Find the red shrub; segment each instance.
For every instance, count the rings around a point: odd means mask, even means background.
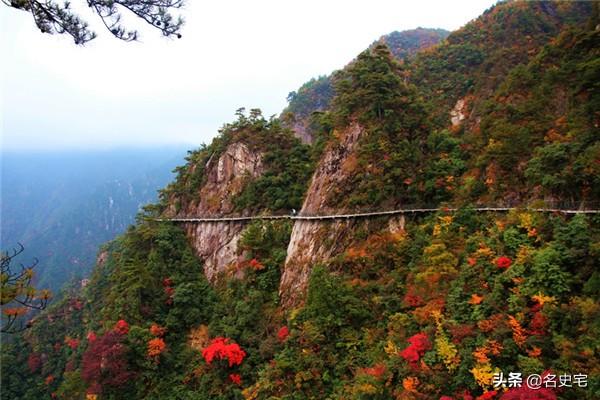
[[[497,392],[498,391],[489,391],[477,397],[477,400],[490,400],[492,399],[496,396]]]
[[[39,354],[37,353],[31,353],[28,358],[27,364],[31,373],[34,373],[39,370],[42,366],[42,360]]]
[[[123,337],[119,332],[112,330],[91,343],[82,358],[82,377],[88,384],[104,386],[105,385],[116,387],[122,386],[132,378],[133,374],[130,370],[127,359],[128,348],[122,343]]]
[[[167,286],[168,287],[164,287],[164,293],[166,294],[167,298],[165,301],[165,302],[167,305],[171,305],[173,302],[173,298],[175,290],[173,287]]]
[[[413,294],[407,293],[404,298],[404,302],[407,304],[412,307],[416,307],[420,306],[424,304],[424,302],[421,296]]]
[[[522,387],[512,388],[510,389],[500,397],[500,400],[556,400],[557,396],[551,388],[547,388],[543,387],[539,389],[532,389],[524,385]]]
[[[512,262],[513,261],[509,258],[505,256],[502,256],[497,259],[496,264],[499,269],[507,269],[511,266]]]
[[[545,316],[541,313],[539,312],[535,312],[532,319],[530,323],[530,333],[533,335],[546,335],[547,320]]]
[[[217,337],[211,341],[211,343],[206,348],[202,350],[202,355],[209,366],[214,359],[228,360],[229,367],[236,365],[240,365],[247,354],[242,350],[238,344],[234,343],[229,343],[229,339],[221,337]]]
[[[284,326],[280,328],[277,334],[278,339],[280,342],[284,342],[287,338],[289,335],[289,329],[286,327],[288,326]]]
[[[261,270],[265,268],[266,267],[255,258],[254,257],[251,261],[250,259],[249,265],[252,269],[257,270]]]
[[[408,361],[412,363],[416,363],[425,352],[431,348],[431,344],[426,334],[424,333],[417,333],[407,340],[410,344],[409,346],[400,352],[400,355]]]
[[[230,374],[229,377],[230,380],[235,384],[239,386],[240,384],[241,386],[241,376],[238,374]]]
[[[121,319],[115,325],[113,329],[114,331],[120,335],[124,335],[128,333],[129,331],[129,325],[125,320]]]
[[[92,331],[90,331],[87,335],[87,339],[90,343],[95,341],[97,339],[97,335]]]
[[[464,338],[469,337],[474,335],[474,329],[472,325],[464,324],[460,325],[455,325],[450,327],[449,330],[452,337],[452,341],[454,344],[458,344],[462,342]]]

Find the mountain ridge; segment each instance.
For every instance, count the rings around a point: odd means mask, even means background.
[[[598,361],[600,277],[597,267],[600,245],[600,220],[594,215],[569,216],[518,209],[505,213],[478,213],[475,206],[495,201],[534,202],[538,200],[597,201],[598,135],[598,55],[597,4],[502,2],[433,47],[401,63],[383,43],[371,47],[330,78],[335,96],[318,112],[311,112],[312,145],[301,142],[285,117],[265,119],[259,110],[238,111],[236,121],[226,124],[212,144],[191,152],[174,181],[161,192],[159,203],[146,207],[138,224],[106,246],[89,285],[56,303],[3,356],[3,386],[25,399],[53,395],[60,398],[233,399],[502,399],[593,399],[600,395],[600,365]],[[409,204],[435,204],[441,209],[433,214],[319,223],[308,221],[253,221],[247,224],[212,222],[174,224],[156,219],[207,213],[227,215],[364,210]],[[499,388],[493,382],[494,372],[547,375],[548,371],[557,376],[585,371],[587,384],[561,389]],[[26,376],[27,388],[15,376]]]

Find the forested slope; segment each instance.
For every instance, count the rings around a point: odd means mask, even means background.
[[[598,93],[600,28],[592,3],[507,2],[499,4],[439,44],[401,63],[384,43],[377,43],[331,77],[332,99],[314,118],[314,144],[302,144],[290,127],[276,118],[267,120],[256,110],[238,113],[238,120],[225,126],[213,143],[191,154],[157,204],[147,207],[136,225],[104,247],[90,283],[83,290],[73,289],[3,351],[2,398],[200,399],[594,399],[600,397],[600,273],[600,217],[596,214],[568,215],[527,210],[525,205],[546,204],[593,207],[598,203],[599,134]],[[320,222],[260,221],[233,227],[227,223],[175,224],[154,219],[188,215],[248,215],[260,213],[290,213],[290,207],[308,213],[397,208],[412,205],[458,206],[459,211],[353,221]],[[557,388],[494,387],[493,376],[497,372],[551,377],[587,375],[585,387],[579,379]],[[504,213],[474,211],[475,204],[513,203],[517,209]]]

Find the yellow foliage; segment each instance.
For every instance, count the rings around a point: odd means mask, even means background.
[[[535,227],[534,226],[533,216],[529,213],[523,213],[519,214],[519,227],[526,229],[529,237],[533,237],[537,236],[537,231]]]
[[[530,247],[526,246],[521,246],[518,251],[516,256],[515,263],[521,265],[522,265],[526,264],[529,257],[532,249]]]
[[[439,224],[435,224],[433,230],[432,234],[435,238],[435,236],[439,236],[441,233],[441,226]]]
[[[437,353],[442,359],[448,370],[452,372],[460,363],[460,358],[458,355],[458,351],[455,345],[450,342],[443,329],[442,322],[443,317],[440,310],[436,310],[431,312],[436,324],[436,332],[435,345]]]
[[[533,225],[533,216],[529,213],[522,213],[518,215],[519,221],[519,227],[529,230]]]
[[[436,335],[435,343],[437,352],[443,360],[448,370],[451,372],[459,365],[460,359],[458,355],[458,351],[455,345],[449,341],[449,340],[444,334]]]
[[[438,217],[442,227],[446,227],[450,225],[453,221],[453,216],[449,215],[450,216],[444,216]]]
[[[494,258],[494,254],[492,250],[489,247],[482,243],[481,245],[480,243],[480,247],[475,253],[475,257],[478,258],[489,259]]]
[[[582,297],[576,296],[571,299],[570,305],[576,307],[581,313],[584,319],[594,320],[598,318],[598,314],[600,313],[600,304],[592,298],[586,297]]]
[[[400,351],[398,347],[390,340],[388,340],[384,349],[387,355],[397,355]]]
[[[477,363],[475,367],[470,370],[477,384],[485,390],[492,385],[494,374],[498,371],[492,369],[491,365],[488,363]]]
[[[535,294],[537,295],[532,296],[532,300],[533,300],[537,302],[542,306],[547,303],[550,304],[554,304],[555,300],[556,300],[554,297],[550,296],[546,296],[540,292],[541,293]]]
[[[373,395],[377,393],[378,391],[376,387],[372,384],[363,382],[356,386],[355,385],[355,390],[357,393],[364,394],[369,394]]]
[[[254,385],[244,389],[242,392],[242,396],[243,395],[245,400],[255,400],[258,398],[259,390],[259,385],[258,383]]]
[[[204,325],[201,325],[192,329],[188,336],[188,345],[196,350],[201,351],[208,345],[210,341],[210,337],[209,333],[208,326]]]

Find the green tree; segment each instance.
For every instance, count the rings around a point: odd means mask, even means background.
[[[180,16],[175,19],[171,13],[175,9],[181,8],[184,4],[184,0],[87,0],[87,4],[92,11],[98,15],[105,26],[114,36],[122,40],[129,41],[137,40],[139,31],[126,28],[121,22],[122,11],[128,11],[160,31],[165,36],[172,36],[181,37],[180,30],[183,24],[183,20]],[[2,0],[5,5],[31,13],[38,28],[42,33],[57,34],[67,34],[71,36],[76,44],[84,44],[96,37],[96,33],[89,29],[88,25],[71,7],[71,3],[67,1],[63,3],[53,0]]]

